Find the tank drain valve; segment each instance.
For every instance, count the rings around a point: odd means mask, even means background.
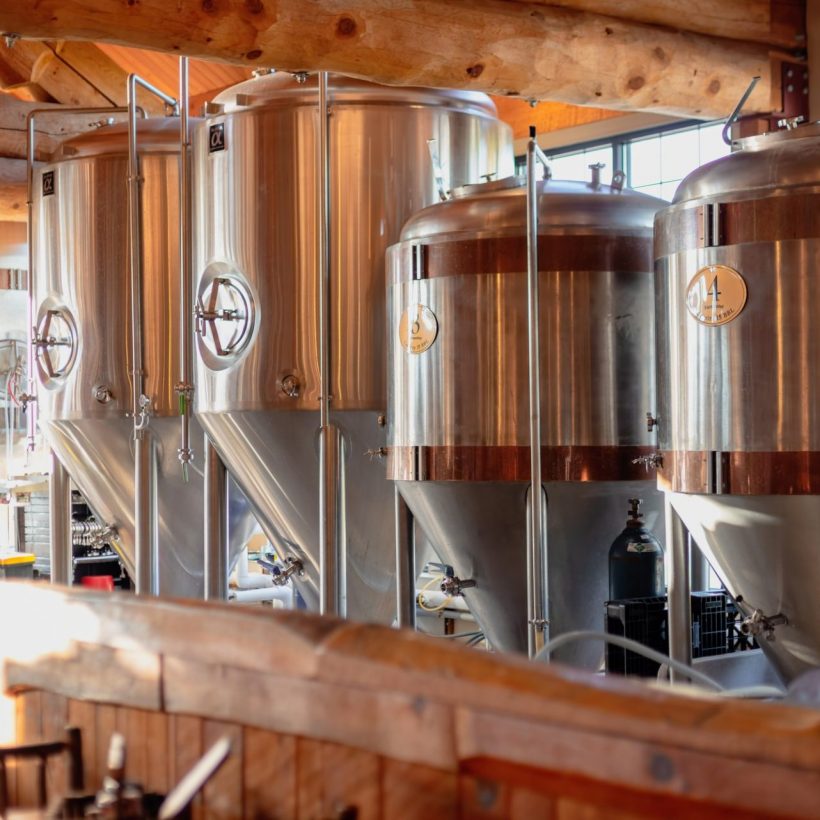
[[[789,622],[787,616],[781,613],[771,616],[765,616],[761,610],[756,609],[740,623],[740,629],[743,634],[748,636],[757,638],[762,636],[768,641],[775,641],[775,629],[779,626],[786,626]],[[739,606],[742,598],[740,596],[736,599]]]
[[[641,456],[632,460],[632,464],[643,464],[647,472],[651,469],[656,469],[663,466],[663,457],[661,453],[652,453],[650,454]]]
[[[270,572],[272,577],[272,583],[277,586],[285,586],[293,575],[301,576],[305,575],[302,561],[289,555],[284,562],[285,565],[283,569],[279,564],[262,559],[257,559],[257,563],[262,567]]]

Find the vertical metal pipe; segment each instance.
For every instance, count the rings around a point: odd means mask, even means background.
[[[340,432],[330,420],[331,382],[331,225],[330,148],[328,94],[328,72],[320,72],[318,76],[318,96],[319,118],[318,127],[319,213],[318,274],[321,394],[320,399],[320,490],[319,497],[320,519],[319,526],[320,548],[320,610],[322,614],[345,615],[346,606],[345,583],[346,560],[342,502],[343,495],[342,478],[343,471]]]
[[[229,556],[228,551],[228,518],[227,514],[228,496],[228,485],[226,468],[215,448],[206,435],[204,442],[205,477],[204,564],[204,594],[206,600],[226,600],[228,595]]]
[[[542,492],[541,447],[540,341],[538,254],[538,212],[539,200],[536,176],[536,167],[538,148],[535,136],[535,129],[531,128],[527,151],[527,260],[528,332],[529,419],[531,476],[527,554],[527,608],[529,657],[533,657],[549,638],[548,564],[545,534],[543,530],[544,500]]]
[[[155,515],[155,468],[155,451],[153,438],[149,430],[142,430],[138,438],[134,439],[135,478],[135,591],[137,595],[153,596],[159,594],[159,580],[157,568],[157,539]]]
[[[35,118],[38,111],[31,111],[27,118],[27,252],[28,256],[27,289],[28,360],[27,413],[26,421],[27,429],[27,452],[31,452],[35,449],[36,439],[35,359],[34,337],[36,333],[33,298],[34,268],[33,219],[33,184],[35,149]]]
[[[73,578],[73,549],[71,529],[71,495],[69,475],[55,453],[52,450],[49,479],[49,518],[51,583],[71,585]]]
[[[191,152],[189,118],[189,69],[187,57],[180,57],[179,64],[180,159],[179,188],[180,298],[180,339],[179,382],[177,386],[180,408],[180,446],[178,450],[178,458],[182,465],[183,475],[187,481],[187,466],[193,459],[193,451],[190,444],[190,407],[193,393],[191,352],[192,316],[193,311],[192,290],[192,248],[191,201]]]
[[[133,436],[135,444],[134,476],[136,592],[143,595],[157,595],[159,590],[157,558],[157,531],[155,517],[155,455],[153,441],[148,431],[150,400],[144,394],[142,322],[142,259],[141,250],[142,240],[140,202],[141,180],[138,150],[137,118],[138,108],[136,103],[137,85],[142,87],[176,109],[177,101],[154,87],[135,74],[130,74],[127,79],[128,133],[128,166],[127,181],[128,203],[128,232],[131,338],[132,406]]]
[[[689,571],[690,551],[689,533],[667,497],[665,503],[666,540],[670,557],[670,575],[668,587],[668,612],[669,654],[672,659],[691,665],[692,660],[691,611],[691,588]],[[685,682],[689,678],[670,669],[670,679],[674,682]]]
[[[416,629],[416,585],[414,517],[396,486],[395,491],[395,537],[396,559],[397,627]]]

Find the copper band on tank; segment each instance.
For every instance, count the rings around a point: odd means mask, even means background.
[[[466,481],[530,481],[530,448],[526,446],[437,446],[408,447],[389,447],[387,463],[387,476],[393,480]],[[654,479],[654,470],[647,471],[644,463],[637,461],[655,452],[654,448],[641,446],[544,446],[542,450],[542,473],[544,481],[605,481]]]
[[[820,237],[820,194],[798,194],[794,195],[773,196],[759,199],[719,203],[717,246],[726,246],[756,242],[770,242]],[[656,242],[656,257],[663,257],[683,251],[703,247],[703,235],[704,223],[703,206],[663,212],[657,221]]]
[[[538,245],[539,265],[542,270],[557,271],[578,271],[635,272],[652,270],[652,241],[650,235],[643,236],[562,234],[540,236]],[[522,235],[446,241],[424,245],[424,272],[421,278],[435,278],[470,274],[515,273],[527,270],[526,238]],[[410,255],[412,242],[404,242],[401,249],[404,264],[395,266],[394,281],[408,281],[414,278]]]
[[[820,494],[820,451],[747,452],[665,451],[658,472],[658,482],[661,489],[690,493],[707,493],[716,492],[739,495],[789,495]]]

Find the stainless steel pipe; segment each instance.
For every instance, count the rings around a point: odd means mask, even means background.
[[[180,286],[180,319],[179,380],[177,387],[180,405],[180,446],[178,450],[178,458],[182,465],[183,475],[187,481],[187,465],[193,460],[193,451],[190,444],[190,417],[193,394],[191,346],[193,304],[192,293],[192,274],[193,238],[191,218],[192,198],[191,171],[191,145],[189,121],[189,66],[187,57],[180,57],[179,64],[180,171],[179,178]]]
[[[347,612],[346,579],[346,554],[342,546],[345,542],[343,475],[344,467],[341,434],[336,425],[328,425],[320,430],[320,470],[321,478],[319,500],[321,514],[320,527],[320,613],[345,617]]]
[[[51,583],[71,585],[73,578],[73,558],[71,520],[71,496],[69,474],[52,450],[50,462],[49,487],[49,527],[50,547],[49,545]]]
[[[319,528],[320,550],[320,609],[321,613],[344,616],[346,612],[345,575],[346,569],[345,538],[343,522],[342,459],[340,430],[330,422],[331,382],[331,239],[330,150],[328,92],[328,72],[320,72],[318,77],[319,133],[318,145],[319,179],[319,237],[317,252],[319,281],[318,285],[320,346],[320,486],[319,501],[320,515]]]
[[[140,435],[134,441],[135,515],[135,590],[137,595],[156,596],[159,592],[158,553],[156,515],[156,457],[153,437],[149,430],[142,430]]]
[[[668,498],[665,501],[666,544],[670,557],[670,576],[668,586],[668,616],[669,654],[671,658],[691,666],[692,660],[691,591],[690,574],[690,535]],[[687,678],[670,669],[670,678],[672,682],[688,682]]]
[[[546,164],[546,159],[536,143],[535,128],[531,128],[527,151],[527,262],[529,417],[531,478],[527,554],[528,654],[532,658],[549,639],[549,608],[547,543],[543,524],[545,503],[542,491],[541,442],[540,344],[538,234],[538,193],[536,175],[537,161]]]
[[[228,485],[226,468],[219,455],[206,435],[204,443],[205,481],[204,544],[204,592],[206,600],[226,600],[228,595],[229,551],[228,532]]]
[[[155,509],[155,448],[146,430],[149,421],[150,400],[144,393],[142,330],[142,268],[141,245],[142,241],[140,199],[141,180],[137,136],[137,86],[142,87],[178,111],[178,102],[132,72],[127,79],[128,128],[128,224],[129,272],[131,303],[132,412],[135,447],[135,540],[136,588],[137,594],[157,595],[159,590]]]
[[[395,493],[395,538],[396,560],[396,625],[400,628],[416,629],[416,577],[415,554],[414,521],[412,514],[396,486]]]

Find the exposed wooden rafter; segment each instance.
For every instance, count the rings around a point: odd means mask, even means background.
[[[275,4],[261,0],[227,3],[182,0],[170,6],[162,0],[145,0],[128,6],[103,0],[43,0],[37,3],[4,4],[0,9],[0,29],[30,37],[84,39],[138,46],[249,65],[273,65],[286,69],[327,69],[388,83],[477,89],[503,95],[539,98],[600,107],[709,118],[727,115],[754,74],[763,77],[748,107],[760,110],[771,109],[772,73],[768,46],[729,38],[723,39],[536,2],[418,0],[390,3],[379,0],[280,0]],[[711,5],[714,31],[721,16],[720,6],[728,5],[727,25],[737,18],[738,1]],[[692,16],[689,8],[678,15],[683,26]],[[672,6],[671,1],[641,4],[647,7]]]
[[[17,159],[0,158],[0,221],[23,222],[27,220],[27,207],[26,164],[25,160]]]

